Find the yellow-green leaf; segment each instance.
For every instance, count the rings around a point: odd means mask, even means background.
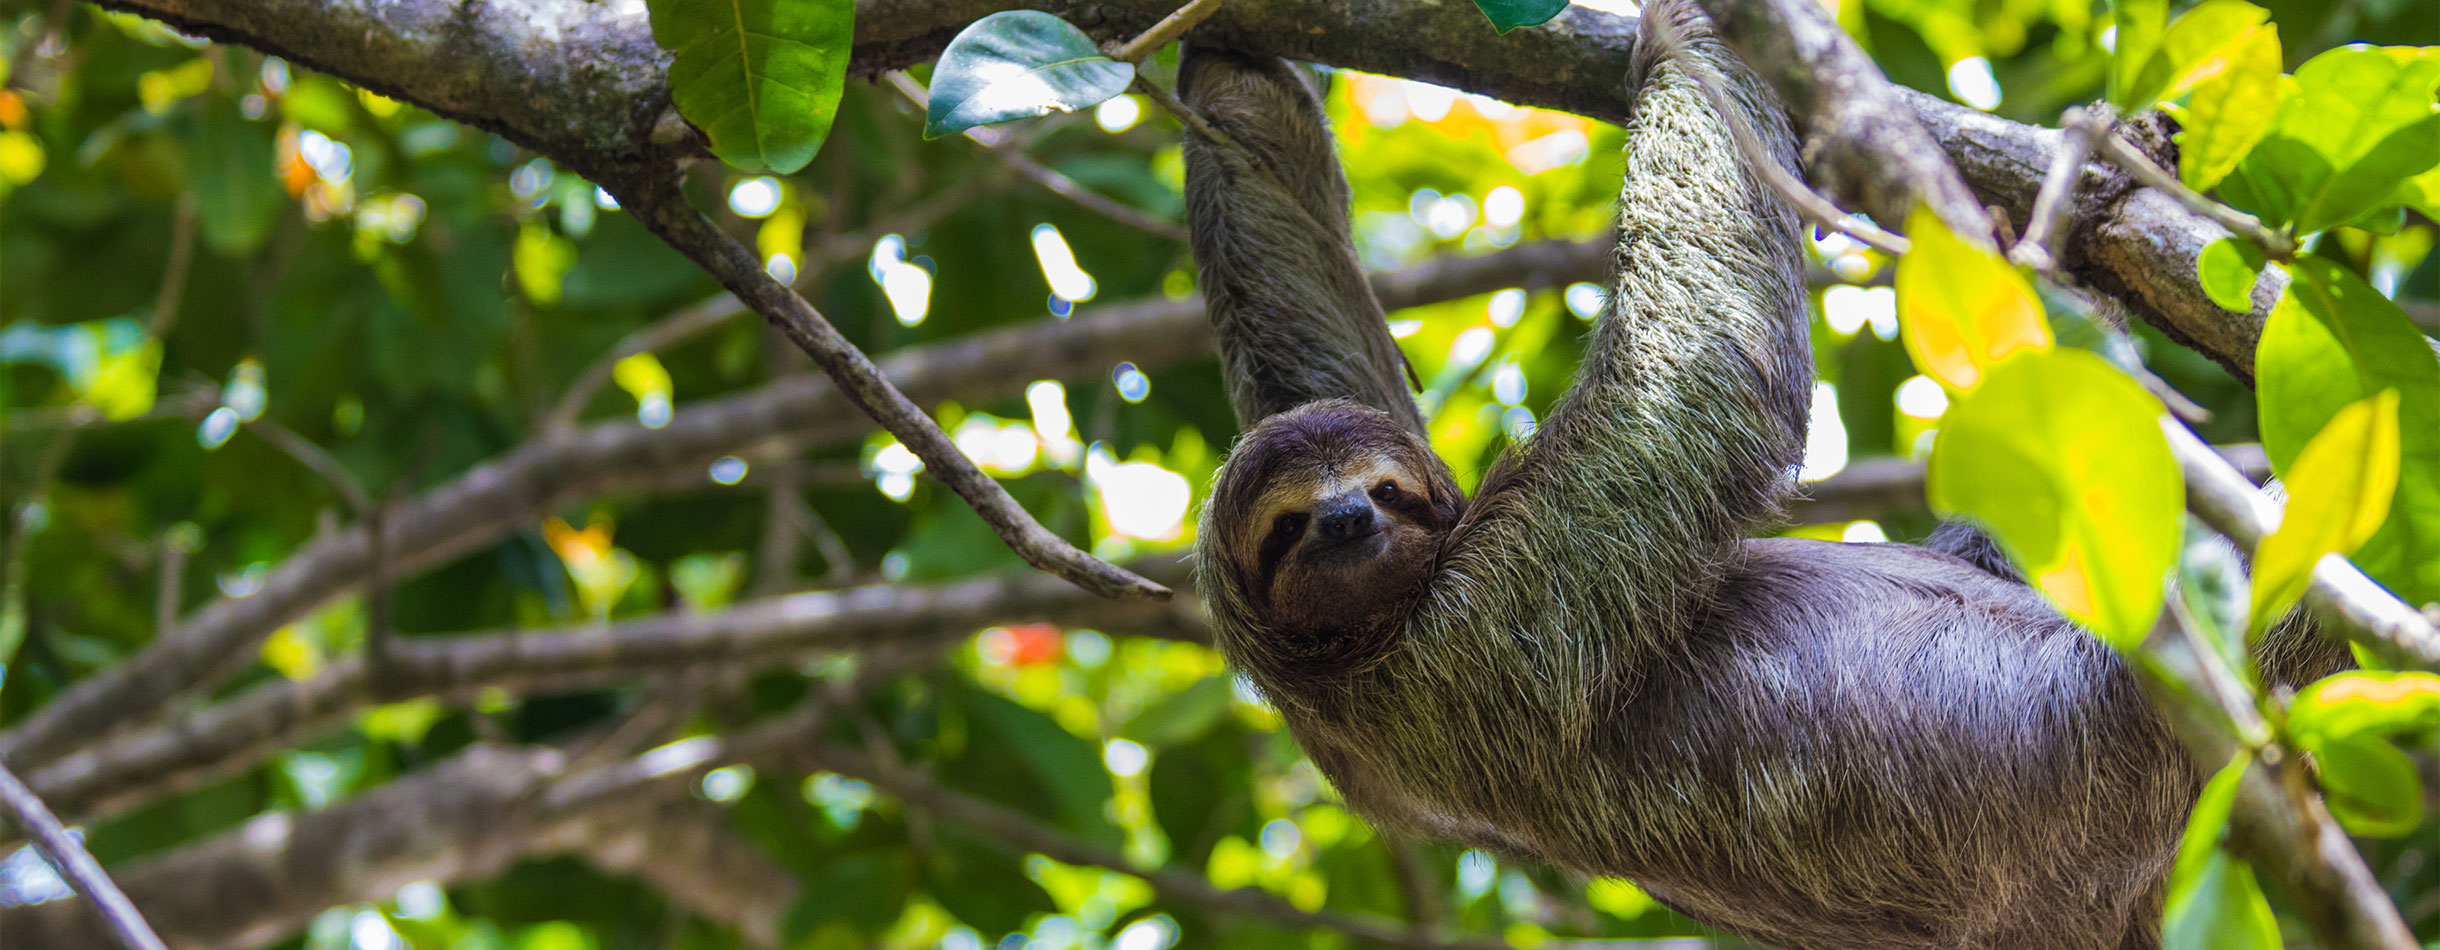
[[[2388,513],[2400,466],[2399,391],[2388,389],[2343,408],[2308,443],[2288,469],[2289,503],[2280,528],[2264,540],[2256,554],[2251,626],[2261,630],[2302,595],[2314,567],[2325,554],[2350,554],[2377,530]]]
[[[2157,49],[2167,17],[2168,0],[2113,0],[2116,39],[2110,81],[2109,100],[2123,109],[2132,109],[2143,104],[2134,98],[2140,82],[2140,74]]]
[[[2203,80],[2218,74],[2230,66],[2232,50],[2268,18],[2268,12],[2243,0],[2207,0],[2178,17],[2162,34],[2158,47],[2146,59],[2123,104],[2130,109],[2178,97]]]
[[[2056,348],[2017,355],[1992,367],[1980,386],[1953,405],[1942,423],[1929,464],[1928,496],[1936,509],[1981,521],[2062,611],[2123,650],[2138,645],[2161,608],[2164,578],[2176,560],[2182,528],[2183,484],[2160,427],[2161,406],[2142,386],[2091,352]]]
[[[2207,191],[2228,175],[2269,130],[2281,95],[2281,47],[2275,23],[2251,27],[2230,41],[2215,57],[2216,68],[2193,83],[2192,92],[2181,120],[2179,174],[2188,187]]]
[[[1904,343],[1918,370],[1958,392],[1972,390],[1992,366],[2018,349],[2048,349],[2053,341],[2037,297],[2024,277],[2001,257],[1958,238],[1927,209],[1920,206],[1910,217],[1908,231],[1913,248],[1899,261],[1895,280]]]

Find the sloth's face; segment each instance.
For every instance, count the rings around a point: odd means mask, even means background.
[[[1249,434],[1231,457],[1212,500],[1222,556],[1246,600],[1267,626],[1308,634],[1374,630],[1399,617],[1435,566],[1441,540],[1454,523],[1461,500],[1441,461],[1427,447],[1380,412],[1334,400],[1268,418]]]

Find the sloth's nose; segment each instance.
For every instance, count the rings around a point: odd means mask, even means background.
[[[1327,543],[1336,543],[1371,533],[1374,526],[1375,511],[1368,502],[1360,498],[1339,500],[1323,511],[1316,521],[1315,531],[1318,539]]]

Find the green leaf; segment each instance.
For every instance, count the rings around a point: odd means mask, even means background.
[[[2162,946],[2203,950],[2244,947],[2277,948],[2276,925],[2247,865],[2233,859],[2220,847],[2242,779],[2253,760],[2242,749],[2206,783],[2190,814],[2168,882]]]
[[[2423,789],[2415,764],[2402,752],[2380,737],[2362,736],[2328,740],[2311,749],[2330,811],[2352,835],[2398,837],[2414,832],[2423,818]]]
[[[2142,103],[2136,97],[2142,71],[2158,47],[2167,18],[2168,0],[2113,0],[2116,35],[2108,98],[2125,112]]]
[[[1154,819],[1170,843],[1171,863],[1196,868],[1205,867],[1217,842],[1232,833],[1251,839],[1261,825],[1249,790],[1253,787],[1253,768],[1247,753],[1247,735],[1243,729],[1226,722],[1188,745],[1165,749],[1154,758],[1149,772],[1148,791]]]
[[[1050,795],[1063,825],[1098,846],[1115,848],[1121,844],[1119,831],[1109,820],[1104,811],[1115,790],[1097,745],[1066,730],[1045,714],[995,694],[976,690],[967,692],[963,699],[990,736],[977,735],[977,741],[997,743],[1021,757],[1031,774]]]
[[[791,174],[811,161],[828,135],[841,97],[853,35],[853,0],[648,0],[655,42],[674,56],[670,71],[672,97],[681,114],[710,137],[712,152],[730,166]]]
[[[2412,832],[2423,820],[2422,788],[2417,768],[2389,741],[2397,737],[2424,737],[2440,726],[2440,676],[2424,672],[2348,671],[2319,680],[2298,693],[2289,710],[2288,727],[2300,747],[2314,754],[2330,807],[2353,834],[2396,836]]]
[[[2190,812],[2169,882],[2171,892],[2191,884],[2223,837],[2242,777],[2252,762],[2249,754],[2241,749],[2205,785]]]
[[[2334,262],[2308,256],[2296,262],[2288,290],[2266,324],[2256,355],[2258,415],[2265,449],[2276,471],[2287,477],[2307,442],[2346,406],[2387,388],[2399,394],[2400,464],[2389,520],[2355,555],[2357,564],[2412,604],[2440,600],[2440,359],[2396,304]]]
[[[1021,855],[1004,853],[952,827],[940,826],[935,829],[935,845],[926,861],[927,890],[947,911],[982,934],[1004,934],[1023,930],[1032,915],[1056,913],[1059,909],[1049,894],[1022,871]]]
[[[214,95],[197,118],[189,156],[189,182],[202,240],[211,250],[228,257],[246,257],[261,247],[283,205],[282,188],[274,173],[275,153],[272,124],[250,122],[239,113],[236,103]]]
[[[2241,238],[2230,236],[2216,240],[2206,247],[2197,260],[2197,279],[2215,305],[2235,313],[2246,313],[2252,309],[2252,291],[2267,260],[2260,248]]]
[[[969,25],[947,46],[934,70],[927,109],[925,138],[938,138],[978,126],[1093,106],[1124,91],[1136,76],[1134,67],[1103,55],[1088,36],[1052,14],[1021,9],[991,14]]]
[[[2283,91],[2281,48],[2275,24],[2260,24],[2240,34],[2218,53],[2218,67],[2195,82],[2181,118],[2179,172],[2182,182],[2199,191],[2207,191],[2223,180],[2269,131]]]
[[[1164,696],[1149,705],[1120,730],[1121,737],[1149,746],[1160,747],[1189,741],[1201,735],[1228,712],[1234,693],[1233,678],[1223,675],[1206,678],[1181,691]]]
[[[2224,72],[2232,63],[2232,55],[2268,19],[2268,11],[2241,0],[2207,0],[2178,17],[2161,35],[2158,45],[2141,66],[2122,105],[2131,111],[2158,101],[2178,98],[2201,81]],[[2270,69],[2273,78],[2279,73],[2275,39]]]
[[[2278,950],[2280,944],[2276,920],[2250,866],[2215,848],[2184,888],[2172,887],[2165,906],[2161,947],[2165,950]]]
[[[2291,704],[2288,721],[2291,732],[2308,745],[2330,738],[2369,734],[2389,735],[2440,728],[2440,675],[2417,671],[2358,671],[2341,672],[2314,682],[2298,693]]]
[[[1519,27],[1537,25],[1552,19],[1568,6],[1568,0],[1475,0],[1476,5],[1494,25],[1496,32],[1505,34]]]
[[[2381,207],[2396,195],[2401,185],[2440,162],[2440,112],[2435,111],[2434,90],[2440,87],[2440,52],[2407,48],[2341,47],[2316,56],[2297,71],[2267,134],[2222,188],[2224,197],[2275,225],[2287,225],[2300,232],[2322,230]]]
[[[2288,502],[2280,527],[2262,542],[2257,552],[2251,614],[2254,629],[2265,629],[2303,594],[2314,567],[2325,554],[2350,554],[2380,528],[2390,509],[2399,467],[2398,393],[2394,388],[2342,408],[2302,450],[2287,472]]]
[[[2048,349],[2053,341],[2039,301],[2022,275],[2003,258],[1959,239],[1927,207],[1918,207],[1907,222],[1912,247],[1898,263],[1895,279],[1902,334],[1907,351],[1920,371],[1956,391],[1970,390],[1977,385],[1988,367],[2020,349]]]
[[[1994,366],[1980,386],[1952,407],[1939,431],[1929,466],[1928,495],[1936,509],[1981,520],[2061,610],[2122,650],[2138,645],[2161,608],[2164,578],[2178,556],[2184,486],[2160,428],[2161,405],[2142,386],[2094,354],[2066,348],[2021,353]]]

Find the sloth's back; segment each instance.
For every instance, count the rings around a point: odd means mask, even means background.
[[[1941,947],[2108,948],[2149,946],[2156,889],[2197,786],[2192,768],[2112,650],[2060,617],[2036,592],[1941,553],[1912,547],[1775,539],[1751,542],[1724,579],[1714,609],[1679,651],[1619,698],[1612,771],[1634,816],[1596,862],[1638,879],[1663,899],[1697,917],[1792,947]]]

